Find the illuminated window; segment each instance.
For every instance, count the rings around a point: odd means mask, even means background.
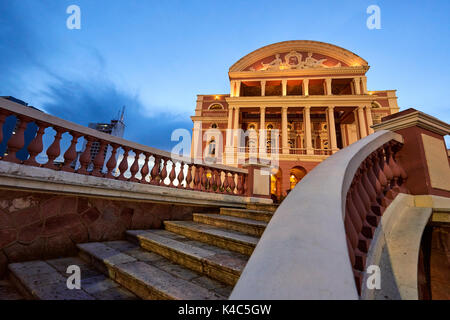
[[[216,104],[212,104],[209,108],[209,110],[222,110],[224,109],[222,105],[218,103],[214,103]]]

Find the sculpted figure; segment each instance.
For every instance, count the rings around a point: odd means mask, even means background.
[[[327,59],[322,59],[318,60],[312,57],[312,53],[308,53],[308,57],[305,58],[305,62],[304,63],[305,67],[312,68],[323,67],[327,67],[327,66],[323,64]]]
[[[263,63],[262,62],[263,68],[260,70],[266,70],[279,69],[280,67],[283,63],[282,59],[281,59],[279,54],[276,54],[275,59],[271,62],[267,64]]]

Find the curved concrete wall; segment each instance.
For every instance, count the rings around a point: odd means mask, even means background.
[[[352,180],[358,167],[367,156],[387,142],[393,140],[402,141],[402,137],[395,133],[383,130],[358,141],[335,154],[321,163],[303,179],[281,204],[268,226],[235,287],[230,299],[359,299],[349,258],[344,225],[345,198]]]

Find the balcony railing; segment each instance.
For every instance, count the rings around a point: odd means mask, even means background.
[[[289,151],[290,154],[301,155],[305,155],[307,154],[307,150],[304,148],[290,148]]]
[[[15,131],[5,136],[7,151],[4,155],[0,155],[0,163],[4,161],[22,164],[28,166],[41,167],[57,171],[61,170],[78,174],[139,183],[165,187],[242,196],[247,195],[248,185],[248,170],[244,169],[218,165],[213,166],[202,163],[194,163],[191,159],[173,155],[168,152],[138,144],[69,122],[28,107],[0,98],[0,144],[3,140],[3,125],[8,118],[12,117],[16,123]],[[71,138],[65,151],[61,150],[61,142],[69,134]],[[50,137],[50,145],[44,149],[43,140],[47,141],[50,131],[55,131],[54,137]],[[35,128],[35,133],[31,132],[31,141],[25,143],[25,132],[29,133],[31,127]],[[84,139],[85,147],[78,157],[76,147]],[[25,150],[29,154],[23,159],[19,159],[16,154],[21,153]],[[98,145],[98,149],[91,155],[93,145]],[[45,161],[40,160],[45,157]]]
[[[314,154],[317,155],[330,155],[332,154],[332,150],[326,149],[314,149]]]

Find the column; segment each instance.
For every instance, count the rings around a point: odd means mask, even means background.
[[[360,106],[357,110],[358,116],[358,125],[360,133],[360,137],[363,138],[367,136],[366,128],[366,124],[364,114],[364,108]]]
[[[309,96],[309,79],[305,79],[302,81],[303,89],[303,95],[305,96]]]
[[[361,93],[361,81],[359,77],[355,77],[353,80],[354,84],[355,92],[356,95],[360,95]]]
[[[240,93],[241,81],[236,81],[236,86],[235,97],[239,97],[240,95]]]
[[[289,154],[288,138],[287,121],[287,115],[288,107],[282,107],[282,153],[285,154]]]
[[[228,124],[227,128],[230,129],[232,129],[233,111],[233,107],[231,106],[229,106],[228,111]]]
[[[287,80],[285,79],[283,80],[282,81],[282,96],[286,96],[287,94]]]
[[[262,80],[261,83],[261,96],[265,96],[265,90],[266,80]]]
[[[305,127],[305,135],[306,153],[309,154],[314,154],[314,151],[312,147],[312,140],[311,129],[310,110],[311,106],[308,106],[304,107],[304,117]]]
[[[266,149],[266,145],[267,137],[265,125],[265,117],[266,107],[260,107],[260,116],[259,135],[259,153],[262,154],[266,154],[267,150]]]
[[[328,129],[329,137],[329,141],[331,148],[332,152],[334,153],[338,151],[337,145],[336,130],[335,125],[334,110],[334,106],[329,106],[328,109],[328,125],[329,131]]]
[[[232,80],[230,82],[230,97],[235,97],[235,91],[236,81]]]
[[[332,95],[332,80],[331,78],[327,78],[325,79],[326,85],[326,95]]]
[[[234,118],[233,137],[234,137],[233,141],[233,145],[235,148],[239,147],[239,115],[240,117],[239,107],[234,106]]]
[[[368,94],[367,87],[367,76],[366,78],[365,76],[361,78],[362,86],[362,94]]]
[[[370,134],[374,133],[374,131],[371,127],[373,124],[372,114],[371,107],[367,105],[366,104],[365,108],[367,123],[368,134]]]
[[[234,109],[234,128],[235,130],[239,128],[239,107],[235,106]]]

